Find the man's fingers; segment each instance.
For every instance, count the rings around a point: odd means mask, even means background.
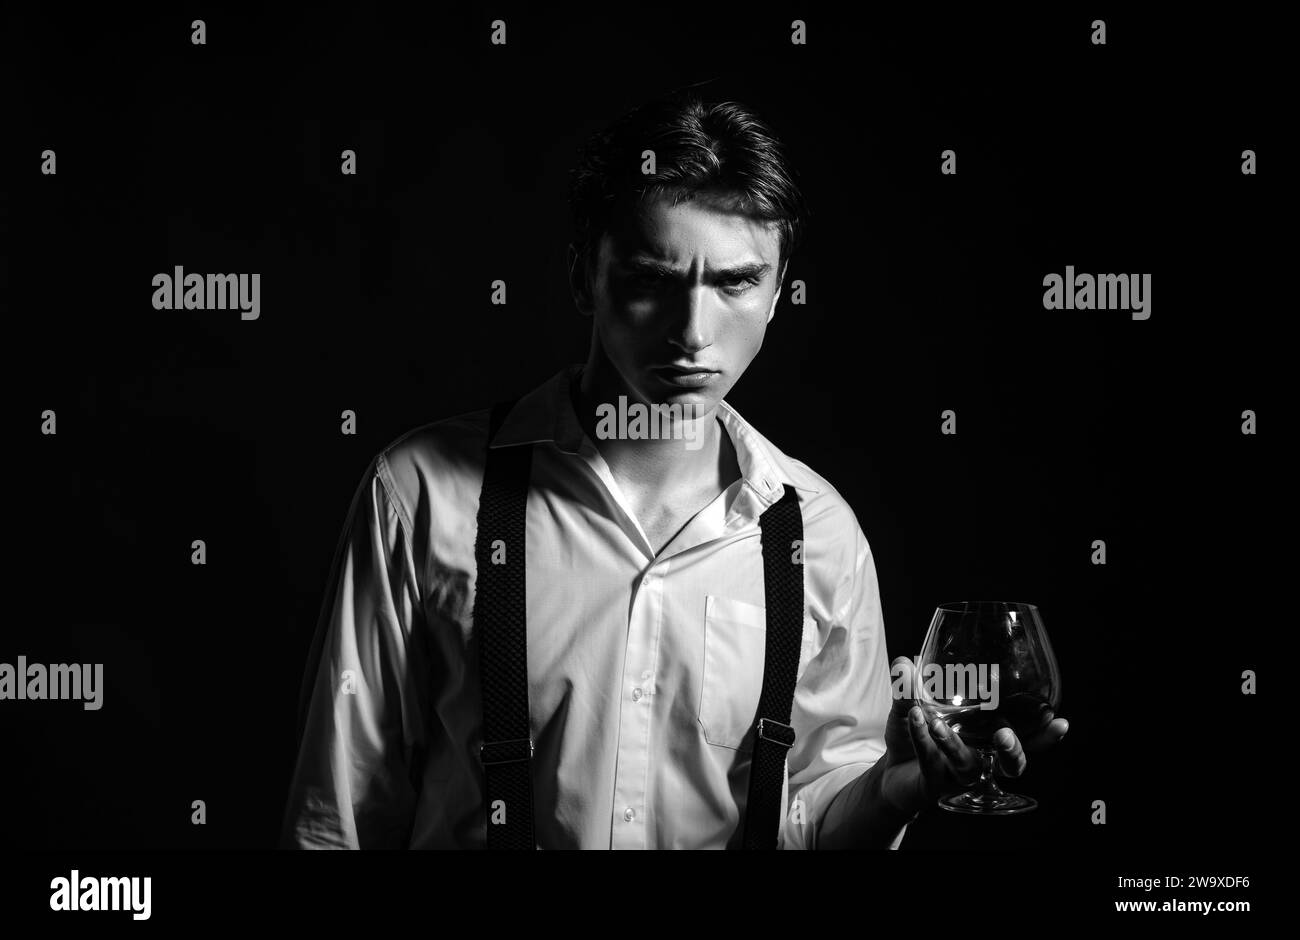
[[[1067,732],[1069,728],[1068,720],[1061,718],[1055,718],[1049,710],[1045,715],[1045,721],[1038,729],[1026,736],[1024,743],[1026,749],[1031,752],[1039,751],[1047,748],[1059,741]]]
[[[1017,777],[1022,774],[1027,764],[1027,759],[1024,749],[1019,740],[1010,728],[1002,728],[994,736],[999,767],[1003,774],[1010,777]]]
[[[945,761],[944,755],[929,733],[925,718],[919,707],[914,707],[908,713],[908,726],[917,758],[921,768],[927,794],[933,797],[938,795],[940,788],[939,782],[943,777]]]
[[[934,718],[928,722],[927,727],[952,766],[957,777],[964,782],[978,778],[980,771],[980,759],[978,753],[963,742],[957,732],[951,729],[942,718]]]
[[[927,790],[936,795],[943,791],[948,781],[954,779],[962,786],[967,786],[979,777],[980,761],[976,752],[965,745],[957,734],[941,718],[929,722],[919,706],[910,710],[908,724],[912,735],[914,747],[926,781]]]

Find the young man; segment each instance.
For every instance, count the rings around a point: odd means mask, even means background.
[[[789,492],[802,518],[803,619],[777,840],[783,848],[897,847],[908,821],[937,794],[978,776],[978,761],[953,734],[933,737],[906,700],[893,705],[874,558],[851,508],[826,480],[773,445],[723,400],[758,353],[774,313],[805,212],[781,147],[770,129],[740,106],[675,97],[638,109],[588,144],[570,182],[577,237],[570,250],[572,291],[578,311],[594,320],[588,361],[562,370],[515,404],[490,442],[488,409],[412,430],[376,455],[356,496],[335,564],[318,637],[320,657],[285,823],[285,843],[303,848],[484,847],[489,823],[484,780],[482,667],[475,635],[476,540],[487,450],[531,448],[526,507],[526,682],[536,845],[542,848],[721,848],[741,845],[768,626],[759,516]],[[1003,769],[1015,775],[1025,763],[1015,739],[1005,743]],[[610,420],[658,405],[659,423]]]

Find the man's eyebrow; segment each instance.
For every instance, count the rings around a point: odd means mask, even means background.
[[[751,262],[731,267],[718,269],[713,272],[714,277],[721,280],[749,278],[760,279],[768,273],[772,268],[771,264],[762,262]]]
[[[665,263],[642,257],[626,259],[620,260],[620,266],[627,270],[642,273],[655,274],[663,276],[670,276],[676,273],[672,266]]]
[[[717,280],[725,280],[749,278],[760,279],[772,269],[772,265],[764,262],[749,262],[739,265],[716,269],[709,272],[711,278]],[[630,271],[666,277],[676,276],[678,272],[671,265],[648,258],[641,257],[628,259],[619,262],[623,268]]]

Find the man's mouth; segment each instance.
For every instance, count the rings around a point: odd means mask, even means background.
[[[716,370],[694,365],[669,365],[654,368],[650,370],[666,384],[676,387],[702,387],[707,385],[715,379],[720,373]]]

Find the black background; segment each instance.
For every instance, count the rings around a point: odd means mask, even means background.
[[[1047,865],[1150,849],[1216,851],[1220,860],[1253,858],[1269,811],[1262,702],[1240,692],[1242,670],[1260,668],[1285,627],[1266,589],[1278,581],[1279,381],[1289,312],[1281,303],[1281,30],[1273,21],[1132,15],[1111,10],[931,12],[908,18],[841,9],[725,12],[653,6],[629,15],[518,9],[427,14],[362,10],[251,17],[188,9],[160,19],[62,14],[8,22],[3,40],[11,107],[6,126],[8,436],[11,441],[10,615],[0,634],[0,661],[105,663],[104,710],[69,702],[2,702],[4,842],[17,849],[250,849],[274,847],[295,752],[296,697],[333,550],[359,476],[375,452],[409,428],[522,393],[586,354],[589,324],[574,313],[565,283],[566,173],[585,136],[644,99],[694,81],[749,104],[786,139],[813,210],[810,232],[789,273],[807,283],[807,305],[780,304],[762,352],[728,399],[762,432],[831,481],[853,506],[876,555],[890,655],[915,653],[937,602],[997,597],[1038,603],[1062,666],[1069,736],[1014,785],[1042,800],[1036,814],[991,821],[929,811],[910,829],[903,849],[1009,849]],[[236,311],[154,311],[150,278],[176,265],[195,272],[260,272],[261,319],[244,323]],[[1075,270],[1152,274],[1152,318],[1134,322],[1127,312],[1043,310],[1042,277]],[[489,45],[490,20],[508,20],[508,45]],[[808,46],[788,42],[794,16],[808,20]],[[190,45],[190,19],[207,20],[207,46]],[[342,149],[357,150],[358,176],[338,173]],[[957,150],[958,176],[941,176],[939,153]],[[1242,410],[1260,414],[1259,436],[1240,434]],[[43,409],[58,412],[58,436],[38,433]],[[1108,45],[1090,44],[1093,17],[1107,19]],[[43,149],[57,150],[58,176],[39,174]],[[507,281],[509,305],[490,305],[490,283]],[[1259,153],[1259,176],[1239,172],[1245,148]],[[207,541],[207,566],[190,565],[191,540]],[[341,410],[357,411],[359,434],[340,434]],[[940,435],[940,412],[956,410],[958,435]],[[207,801],[207,825],[189,824],[193,799]],[[1108,564],[1091,564],[1092,540],[1106,540]],[[1107,825],[1092,825],[1092,801],[1106,801]]]

